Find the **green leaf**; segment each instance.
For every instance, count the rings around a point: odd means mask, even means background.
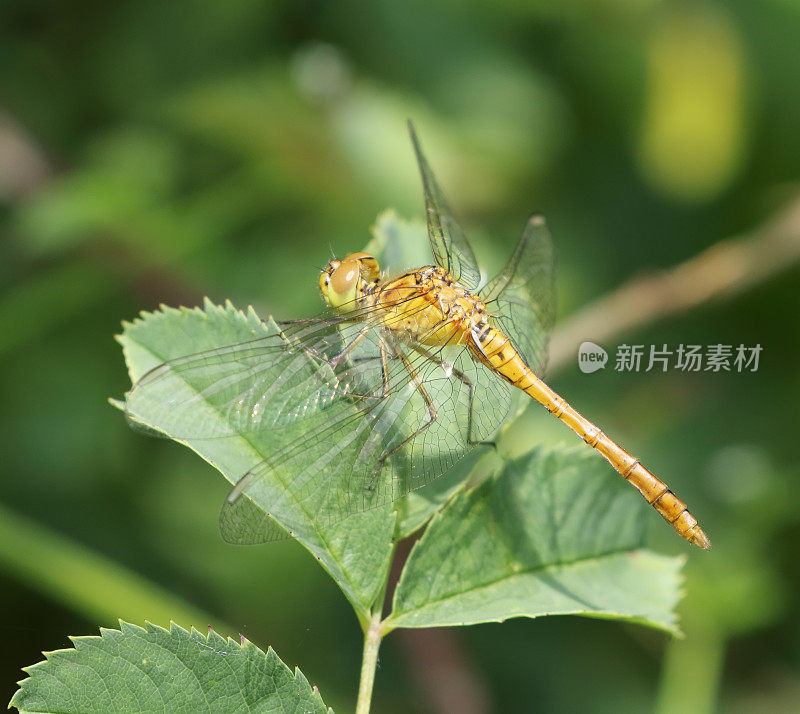
[[[332,712],[324,704],[318,692],[296,668],[293,673],[270,648],[265,652],[243,638],[241,644],[209,630],[207,635],[172,624],[169,630],[150,624],[143,628],[120,621],[120,629],[101,629],[101,636],[71,638],[75,648],[45,653],[46,660],[24,669],[29,677],[21,682],[10,704],[24,713],[77,712],[84,714],[115,712],[127,713],[205,712],[291,714]]]
[[[284,509],[292,509],[292,533],[320,562],[336,581],[363,621],[379,593],[390,564],[395,516],[389,505],[359,513],[335,525],[322,525],[299,504],[277,493],[274,500],[282,500]],[[132,382],[138,380],[146,371],[167,360],[217,347],[243,342],[276,333],[277,325],[261,321],[251,307],[246,314],[228,304],[221,308],[206,300],[204,310],[163,308],[158,313],[145,313],[133,323],[126,323],[120,339]],[[271,452],[270,433],[259,433],[221,439],[179,439],[216,468],[233,484]],[[209,405],[208,419],[225,420],[225,415],[214,412]],[[157,423],[147,422],[150,426],[159,427]],[[176,388],[189,386],[176,384]]]
[[[201,610],[177,595],[92,549],[0,505],[0,570],[16,577],[27,586],[36,589],[91,621],[111,624],[121,617],[142,623],[146,620],[166,623],[175,618],[204,628],[210,624],[221,629],[231,629],[221,619]]]
[[[682,558],[664,557],[643,549],[645,518],[652,515],[632,488],[626,487],[600,457],[588,449],[537,449],[522,457],[508,462],[502,472],[452,500],[434,519],[410,555],[397,588],[387,627],[428,627],[498,621],[520,616],[534,617],[553,614],[576,614],[633,621],[677,633],[675,607],[680,598]]]
[[[124,129],[111,134],[93,144],[90,157],[80,166],[68,173],[59,175],[27,202],[23,203],[16,215],[17,230],[26,237],[25,243],[28,250],[45,254],[57,253],[86,241],[99,232],[107,233],[116,237],[125,232],[127,224],[141,219],[142,215],[158,209],[163,212],[163,201],[173,188],[179,167],[176,146],[170,138],[147,131]]]
[[[433,258],[425,224],[420,221],[407,221],[398,217],[394,210],[388,209],[379,214],[371,230],[373,237],[363,250],[373,255],[378,259],[382,270],[392,276],[414,267],[433,264]]]
[[[486,453],[487,447],[477,447],[463,459],[447,472],[428,485],[415,491],[409,493],[397,503],[398,520],[394,537],[399,540],[409,536],[421,528],[456,493],[460,490],[469,479],[477,464]]]

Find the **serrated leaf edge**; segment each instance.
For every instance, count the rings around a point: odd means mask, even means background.
[[[167,316],[186,314],[194,314],[207,319],[210,313],[214,312],[223,317],[231,317],[253,327],[262,329],[274,319],[271,315],[265,320],[259,317],[252,305],[248,305],[246,312],[236,307],[230,300],[226,300],[224,305],[218,305],[205,296],[202,308],[198,306],[190,308],[183,306],[176,308],[162,304],[157,311],[141,311],[139,316],[132,321],[123,321],[123,332],[114,338],[122,345],[124,358],[130,375],[131,369],[128,347],[125,343],[125,339],[136,340],[129,332],[134,331],[150,320],[160,320]],[[302,546],[316,558],[340,588],[353,606],[360,621],[366,621],[368,610],[372,603],[363,602],[357,597],[355,588],[345,587],[343,581],[327,569],[319,556],[308,548],[301,542]],[[313,531],[342,572],[348,572],[343,559],[338,557],[335,550],[324,533],[320,531],[313,519],[309,519],[313,526]],[[170,437],[170,439],[189,448],[218,471],[217,465],[198,452],[186,441]],[[257,450],[244,434],[239,437],[257,454]],[[109,400],[113,407],[122,402],[113,398]]]
[[[230,637],[221,635],[210,627],[205,635],[193,626],[188,630],[171,620],[168,629],[146,620],[144,627],[119,619],[119,629],[103,627],[99,628],[100,635],[67,636],[74,646],[50,651],[42,651],[44,660],[22,668],[22,670],[29,676],[16,682],[19,688],[9,703],[8,708],[15,707],[14,700],[21,691],[22,685],[40,669],[52,663],[53,658],[59,655],[77,652],[94,643],[111,640],[124,635],[159,634],[167,636],[181,636],[196,642],[210,646],[212,642],[233,648],[235,651],[220,654],[233,655],[250,648],[255,648],[257,655],[261,655],[271,662],[276,661],[290,672],[297,683],[302,686],[307,686],[319,703],[324,705],[321,695],[316,685],[311,684],[296,664],[292,669],[282,660],[271,646],[264,650],[241,634],[239,642]],[[332,708],[327,707],[329,714],[333,714]],[[198,639],[206,642],[198,642]]]
[[[686,579],[684,568],[688,557],[684,554],[677,556],[665,556],[643,547],[630,549],[614,549],[586,557],[516,572],[512,575],[506,575],[492,582],[483,584],[470,590],[471,592],[495,585],[516,576],[546,572],[548,568],[561,567],[579,564],[589,561],[627,553],[633,555],[641,553],[671,559],[677,563],[676,571],[678,578],[678,584],[676,605],[686,596],[686,590],[684,586]],[[677,612],[672,613],[674,620],[671,626],[644,618],[614,613],[577,610],[563,613],[543,613],[539,615],[512,615],[506,618],[489,619],[481,622],[501,622],[518,617],[527,617],[534,619],[539,617],[564,614],[585,616],[600,619],[613,619],[637,623],[667,632],[678,638],[685,636],[680,628],[680,618]],[[512,459],[505,457],[503,466],[469,488],[457,490],[427,521],[426,531],[442,518],[457,498],[471,498],[475,491],[490,482],[502,478],[506,462],[528,457],[534,452],[542,450],[542,445],[537,445],[527,452]],[[405,626],[393,624],[397,595],[402,592],[402,585],[406,571],[404,566],[396,586],[392,600],[392,611],[383,621],[386,633]],[[562,447],[562,451],[580,459],[592,460],[595,455],[578,446]],[[424,543],[421,537],[413,544],[405,563],[411,562],[414,552]],[[464,594],[457,593],[425,604],[439,603]],[[459,625],[464,626],[471,624],[466,622]],[[403,617],[407,613],[401,613],[398,617]]]

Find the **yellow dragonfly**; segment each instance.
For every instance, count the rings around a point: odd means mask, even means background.
[[[288,503],[319,522],[338,522],[352,514],[392,501],[442,475],[474,448],[491,442],[511,414],[516,389],[535,399],[598,452],[643,496],[683,538],[707,550],[711,543],[685,505],[660,479],[566,402],[542,380],[553,317],[553,250],[544,218],[533,215],[505,268],[483,287],[475,257],[424,156],[412,124],[408,127],[422,178],[429,236],[434,262],[393,277],[383,275],[376,257],[360,251],[329,262],[318,282],[328,310],[313,318],[282,323],[276,334],[168,361],[145,374],[126,396],[126,415],[133,425],[193,443],[207,439],[258,439],[269,453],[242,476],[224,504],[220,522],[223,537],[234,543],[266,542],[291,533]]]

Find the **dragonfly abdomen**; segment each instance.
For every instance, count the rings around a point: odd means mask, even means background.
[[[667,485],[646,468],[634,457],[583,416],[536,376],[512,344],[509,337],[487,323],[473,330],[471,349],[476,358],[495,371],[514,386],[522,390],[540,403],[575,432],[588,444],[594,448],[617,470],[619,474],[637,488],[642,495],[683,538],[708,550],[711,543],[683,502],[674,495]]]

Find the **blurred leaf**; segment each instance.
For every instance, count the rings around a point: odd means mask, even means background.
[[[178,616],[184,622],[203,627],[210,625],[227,630],[233,629],[218,618],[191,605],[181,598],[112,560],[5,508],[0,506],[0,561],[3,571],[11,573],[21,581],[95,622],[114,622],[120,617],[139,622],[150,621],[165,623]]]
[[[379,214],[371,230],[373,237],[362,250],[375,256],[379,261],[382,270],[387,272],[391,276],[413,267],[433,264],[433,258],[425,224],[418,220],[409,221],[399,218],[394,210],[388,209]]]
[[[740,165],[744,150],[744,89],[743,52],[737,28],[721,5],[716,3],[675,4],[667,7],[650,41],[646,105],[639,150],[642,167],[647,178],[658,188],[670,195],[686,200],[706,200],[727,187]]]
[[[676,633],[677,627],[674,609],[680,597],[680,569],[684,559],[665,557],[640,549],[644,540],[644,512],[639,495],[623,485],[601,458],[586,449],[538,449],[507,463],[503,472],[455,499],[435,517],[409,557],[395,595],[392,615],[387,620],[388,627],[430,627],[500,621],[513,617],[572,614],[633,621]]]
[[[125,227],[132,221],[141,221],[140,215],[166,200],[176,180],[178,157],[172,142],[161,136],[138,130],[121,130],[98,141],[82,166],[52,182],[29,201],[21,206],[15,217],[17,230],[23,237],[26,247],[33,253],[49,254],[58,252],[96,237],[106,231],[114,232],[118,227]]]
[[[774,562],[774,553],[761,539],[753,537],[754,530],[739,522],[738,529],[732,528],[723,531],[723,538],[714,540],[717,557],[701,564],[694,561],[686,572],[692,583],[692,589],[684,604],[684,612],[695,621],[702,620],[705,627],[715,629],[720,636],[735,637],[773,624],[784,612],[792,598],[780,576],[780,565]]]
[[[244,167],[248,167],[251,182],[264,187],[263,198],[283,207],[289,202],[308,207],[324,204],[347,203],[350,198],[349,183],[343,175],[341,162],[327,132],[321,131],[317,115],[289,80],[285,66],[269,63],[242,75],[234,75],[203,83],[179,94],[165,106],[165,116],[184,135],[194,136]]]
[[[290,714],[332,712],[324,704],[318,692],[298,669],[291,671],[270,648],[265,652],[246,640],[240,644],[211,630],[205,636],[193,628],[190,632],[172,623],[169,630],[150,624],[143,628],[120,621],[120,630],[102,628],[100,636],[73,638],[74,648],[47,653],[44,661],[26,668],[29,678],[22,681],[10,704],[23,712],[129,712],[134,713],[175,711],[194,712],[256,712]]]
[[[270,499],[282,504],[283,524],[291,523],[292,535],[311,551],[338,584],[360,617],[364,617],[378,595],[388,569],[392,551],[392,535],[395,517],[389,505],[356,514],[336,525],[324,525],[283,485],[264,485],[277,489]],[[221,308],[206,300],[205,310],[164,308],[158,313],[143,313],[141,318],[126,324],[120,337],[132,382],[136,381],[151,368],[167,360],[222,346],[240,343],[273,334],[278,330],[275,324],[262,322],[251,308],[246,314],[229,305]],[[273,434],[267,431],[257,434],[214,439],[175,439],[189,447],[214,466],[233,484],[274,451]],[[162,416],[136,413],[146,424],[169,434]],[[224,425],[226,417],[207,404],[209,418]],[[177,388],[182,384],[176,377],[170,387]]]
[[[73,316],[80,313],[88,306],[106,296],[113,288],[112,279],[97,268],[85,262],[74,262],[54,267],[40,274],[33,275],[0,297],[0,324],[4,325],[0,337],[0,354],[12,349],[47,332],[55,325],[63,323]]]

